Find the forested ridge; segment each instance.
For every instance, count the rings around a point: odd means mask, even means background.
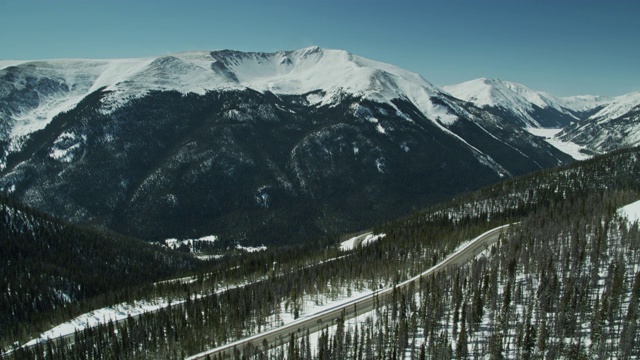
[[[497,245],[466,265],[421,280],[419,286],[394,294],[394,301],[380,304],[375,312],[359,315],[358,320],[338,321],[317,335],[311,334],[285,341],[281,347],[247,349],[243,355],[248,358],[318,359],[473,358],[488,356],[492,358],[636,358],[640,351],[637,327],[640,290],[640,250],[638,224],[630,225],[616,214],[616,208],[640,199],[640,152],[632,148],[552,171],[545,171],[499,184],[374,228],[374,233],[386,233],[384,240],[346,254],[322,241],[311,247],[288,247],[281,252],[271,251],[216,262],[188,283],[172,283],[148,288],[143,298],[170,297],[175,303],[154,313],[78,332],[72,342],[51,342],[11,352],[10,358],[182,358],[279,325],[285,317],[297,318],[309,303],[322,303],[358,292],[388,287],[417,274],[441,260],[464,241],[498,225],[517,222]]]
[[[65,223],[13,202],[6,198],[0,198],[0,273],[4,274],[0,280],[0,338],[3,344],[28,337],[48,329],[52,325],[65,321],[72,315],[99,306],[105,306],[131,296],[129,293],[138,287],[182,272],[193,271],[199,266],[197,261],[188,255],[167,251],[156,245],[110,233],[102,232]]]

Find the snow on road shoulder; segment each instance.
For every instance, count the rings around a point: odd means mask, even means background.
[[[640,200],[633,203],[627,205],[619,209],[618,210],[618,214],[628,219],[630,224],[640,221]]]

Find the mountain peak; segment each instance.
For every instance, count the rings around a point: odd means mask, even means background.
[[[481,78],[457,84],[442,87],[452,95],[482,108],[492,108],[503,114],[509,114],[524,126],[530,127],[557,126],[577,118],[571,111],[564,106],[560,100],[549,94],[531,89],[524,85],[499,79]],[[548,122],[550,111],[554,113],[554,118],[560,116],[566,120]]]

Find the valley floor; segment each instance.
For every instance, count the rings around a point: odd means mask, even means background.
[[[586,147],[570,142],[566,142],[560,140],[554,137],[563,130],[560,128],[526,128],[527,131],[536,136],[542,137],[550,144],[559,150],[571,156],[576,160],[585,160],[591,158],[592,156],[584,153],[583,151]]]

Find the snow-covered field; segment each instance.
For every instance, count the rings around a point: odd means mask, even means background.
[[[548,143],[555,147],[559,150],[571,156],[577,160],[586,160],[592,157],[580,151],[586,148],[575,143],[562,141],[554,137],[563,129],[545,128],[527,128],[526,130],[530,133],[534,135],[539,137],[543,137]]]

